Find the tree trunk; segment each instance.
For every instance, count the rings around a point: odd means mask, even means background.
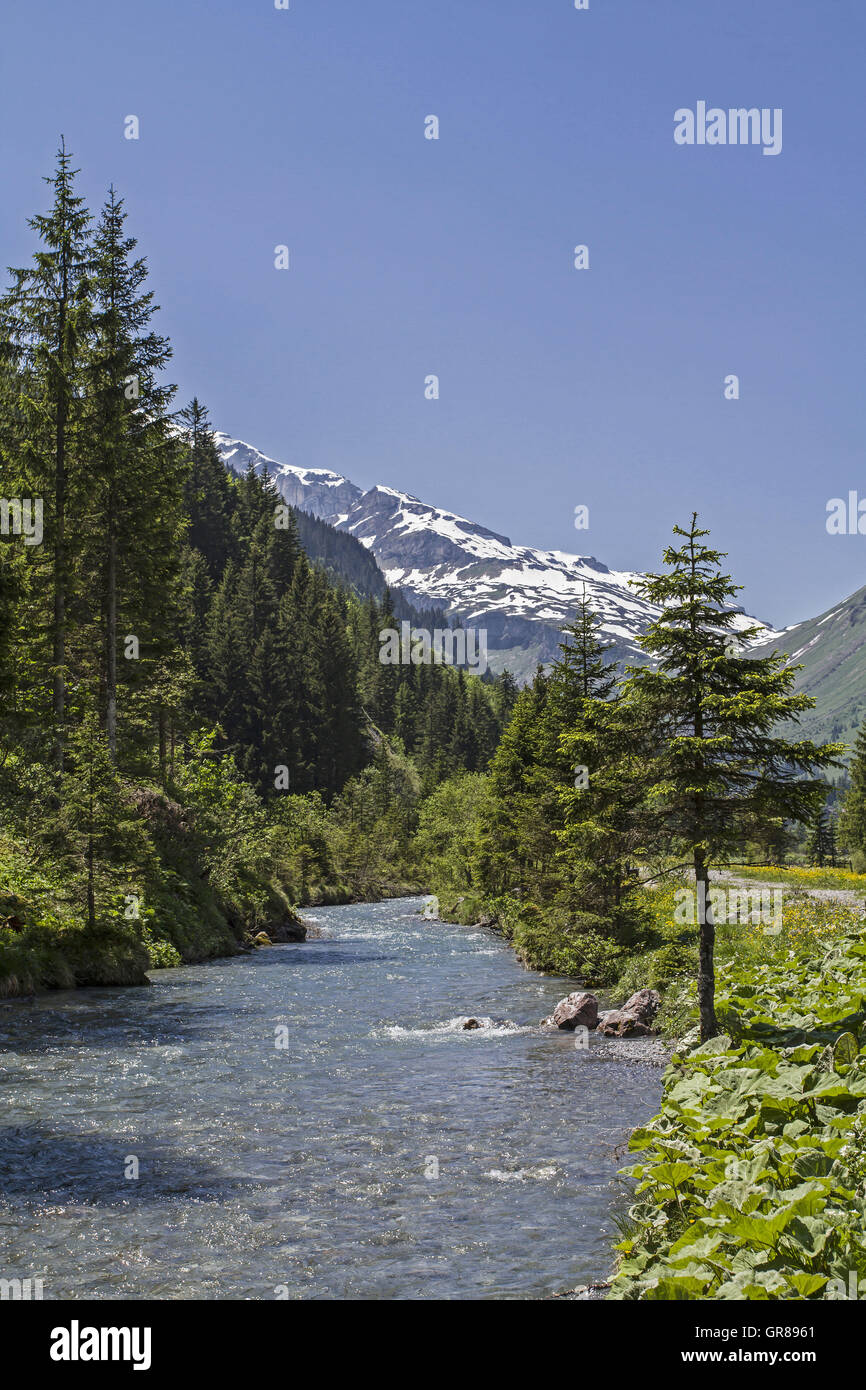
[[[88,838],[87,857],[87,914],[88,926],[91,930],[95,929],[96,922],[95,905],[94,864],[94,848],[93,837],[91,833]]]
[[[89,819],[86,857],[87,871],[87,907],[88,927],[94,931],[96,923],[95,902],[94,843],[93,827],[94,823],[94,786],[93,751],[91,747],[90,752],[91,759],[88,775],[88,811]]]
[[[161,786],[165,791],[166,783],[166,754],[167,750],[166,723],[166,715],[165,706],[160,702],[158,720],[159,750],[159,758],[160,778]]]
[[[106,730],[108,749],[112,763],[116,763],[117,697],[117,541],[112,499],[110,512],[106,582],[107,593],[106,616]]]
[[[53,713],[55,729],[57,767],[62,773],[64,762],[65,680],[63,669],[65,662],[65,579],[65,513],[66,491],[65,440],[66,424],[63,394],[64,384],[59,381],[55,441],[55,518],[53,596]]]
[[[714,961],[715,928],[709,894],[709,874],[702,851],[695,849],[694,854],[694,865],[696,896],[698,905],[699,935],[699,954],[698,997],[702,1043],[717,1035],[719,1030],[714,1007],[715,982]]]

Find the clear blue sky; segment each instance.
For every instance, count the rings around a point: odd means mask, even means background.
[[[82,169],[82,191],[97,204],[112,179],[125,198],[175,350],[172,379],[207,402],[215,424],[287,462],[342,471],[362,486],[384,481],[467,515],[521,542],[593,553],[612,567],[653,567],[673,522],[697,507],[729,558],[749,609],[778,624],[813,615],[866,582],[866,538],[826,535],[826,500],[866,486],[864,459],[864,176],[866,9],[861,0],[592,0],[586,13],[563,0],[297,0],[282,12],[269,0],[142,0],[138,4],[55,0],[6,8],[0,71],[1,262],[21,264],[32,248],[24,217],[47,204],[44,186],[61,130]],[[673,112],[697,104],[783,108],[783,153],[766,158],[758,148],[675,146]],[[590,270],[572,269],[574,244],[590,245]],[[590,531],[573,530],[575,504],[590,505]],[[740,376],[741,400],[723,400],[725,374]],[[273,269],[273,247],[290,245],[291,270]],[[441,377],[440,401],[423,399],[427,373]],[[140,117],[141,139],[123,139],[123,118]],[[440,118],[440,141],[424,140],[424,116]]]

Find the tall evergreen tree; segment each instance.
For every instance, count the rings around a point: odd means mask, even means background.
[[[623,692],[641,726],[652,730],[654,747],[647,760],[650,808],[663,840],[686,849],[693,865],[700,927],[698,995],[703,1040],[718,1032],[714,1004],[714,926],[709,896],[709,873],[713,864],[726,862],[749,822],[778,816],[802,822],[811,818],[827,791],[822,781],[810,777],[814,770],[836,765],[843,746],[788,739],[772,732],[780,721],[795,721],[816,702],[792,691],[796,673],[781,653],[757,660],[739,654],[738,644],[757,638],[759,628],[735,631],[736,610],[730,603],[738,589],[721,570],[722,553],[705,546],[695,513],[688,528],[673,528],[682,543],[664,550],[665,573],[648,576],[636,586],[643,597],[660,608],[660,615],[639,642],[656,665],[630,669]]]
[[[179,539],[182,497],[179,455],[169,436],[167,410],[174,390],[157,379],[170,358],[170,344],[148,327],[156,310],[153,294],[143,288],[148,274],[145,260],[133,257],[137,241],[126,235],[123,203],[112,188],[104,205],[93,243],[93,341],[87,363],[88,409],[86,418],[88,471],[91,482],[90,527],[99,595],[100,643],[105,727],[110,758],[117,760],[117,729],[119,616],[136,614],[139,644],[143,639],[142,625],[155,637],[155,619],[161,613],[165,628],[171,619],[165,604],[177,574],[176,547]],[[169,645],[169,633],[162,631],[163,646]]]
[[[70,521],[74,532],[79,528],[69,513],[70,502],[83,484],[79,446],[81,406],[84,398],[82,369],[90,328],[90,215],[75,188],[76,172],[62,138],[53,175],[45,179],[54,193],[50,212],[28,219],[41,242],[30,266],[12,270],[13,285],[0,302],[4,354],[21,374],[23,389],[17,402],[24,417],[21,468],[31,496],[49,502],[46,531],[51,550],[50,674],[55,757],[62,768],[66,714],[69,605],[72,574],[69,550]]]

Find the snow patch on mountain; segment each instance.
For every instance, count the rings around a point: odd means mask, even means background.
[[[364,491],[343,476],[324,469],[309,469],[271,459],[243,441],[219,432],[215,440],[226,466],[243,473],[251,464],[256,471],[270,473],[286,501],[353,535],[373,553],[389,584],[419,606],[441,608],[464,625],[487,629],[491,667],[498,670],[507,665],[518,675],[529,675],[535,663],[556,657],[563,624],[571,619],[583,593],[598,614],[603,637],[612,645],[611,656],[621,661],[641,656],[637,640],[659,613],[657,608],[635,594],[633,585],[641,576],[635,572],[611,570],[594,557],[516,545],[509,539],[455,513],[425,503],[411,495],[381,484]],[[770,641],[778,634],[743,613],[733,621],[737,632],[758,624],[762,628],[761,641]]]

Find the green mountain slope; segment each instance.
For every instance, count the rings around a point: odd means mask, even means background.
[[[774,648],[787,654],[795,664],[803,666],[797,677],[797,688],[817,700],[817,707],[803,716],[800,726],[803,736],[817,739],[840,740],[852,744],[858,727],[866,717],[866,586],[818,617],[796,624],[771,643],[753,648],[754,655],[765,655]]]

